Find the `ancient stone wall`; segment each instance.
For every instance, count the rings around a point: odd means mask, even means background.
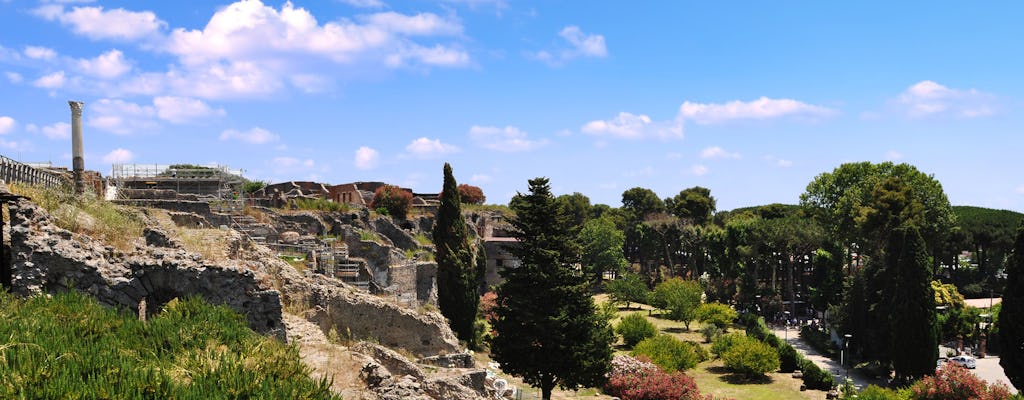
[[[210,303],[226,305],[245,316],[251,328],[258,332],[267,333],[283,337],[282,309],[279,293],[270,286],[268,278],[251,270],[232,266],[213,265],[202,261],[200,257],[175,248],[148,247],[130,255],[122,254],[86,236],[77,235],[56,226],[49,214],[29,201],[23,199],[10,204],[12,292],[27,295],[76,289],[90,294],[105,304],[137,309],[141,300],[145,298],[149,308],[146,312],[153,313],[168,301],[177,297],[200,296]]]

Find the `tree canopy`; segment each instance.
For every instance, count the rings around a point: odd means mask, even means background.
[[[507,248],[520,262],[520,267],[504,269],[501,273],[505,281],[497,287],[496,319],[493,326],[497,334],[492,341],[492,358],[501,363],[503,371],[521,377],[528,384],[540,388],[544,399],[550,399],[552,389],[557,385],[574,389],[577,385],[601,386],[610,365],[614,335],[606,319],[597,314],[586,278],[573,267],[579,260],[579,248],[570,231],[568,222],[551,193],[548,178],[537,178],[529,181],[529,194],[517,195],[518,200],[513,203],[516,215],[510,221],[513,227],[512,236],[518,239],[518,244]]]
[[[441,312],[449,321],[449,325],[457,336],[472,348],[478,347],[475,323],[479,304],[478,283],[478,271],[473,262],[473,251],[469,241],[465,222],[462,216],[460,203],[461,197],[450,165],[445,162],[443,170],[444,182],[440,204],[432,234],[436,250],[435,258],[438,264],[437,281],[438,304]]]

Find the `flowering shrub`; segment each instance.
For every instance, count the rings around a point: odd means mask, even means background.
[[[681,372],[668,373],[655,369],[656,370],[635,374],[612,375],[605,387],[605,393],[626,400],[710,400],[714,398],[709,395],[702,397],[693,379]]]
[[[489,323],[493,323],[497,316],[494,310],[497,305],[497,297],[496,293],[492,291],[489,291],[480,296],[479,303],[479,314]]]
[[[947,363],[936,372],[935,376],[927,376],[916,383],[911,388],[911,400],[1006,400],[1012,397],[1008,387],[1004,384],[1000,383],[989,385],[967,369],[962,368],[951,363]]]
[[[658,367],[645,357],[634,357],[626,355],[615,355],[612,360],[610,372],[608,374],[608,378],[625,375],[638,375],[658,370]]]

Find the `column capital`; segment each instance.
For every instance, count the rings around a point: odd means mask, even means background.
[[[77,101],[68,101],[68,103],[74,116],[77,117],[81,117],[83,111],[84,103],[85,102]]]

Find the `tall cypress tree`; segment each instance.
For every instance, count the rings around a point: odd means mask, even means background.
[[[479,301],[477,290],[477,269],[473,262],[473,253],[468,238],[465,221],[462,216],[460,195],[457,189],[457,184],[449,164],[444,163],[444,182],[440,204],[432,234],[436,249],[438,302],[442,314],[449,320],[449,324],[454,333],[471,348],[478,348],[474,329]]]
[[[1006,271],[1008,278],[1003,295],[1002,307],[998,319],[1001,345],[1000,364],[1014,387],[1020,391],[1024,391],[1024,220],[1022,220],[1017,232],[1012,258],[1007,266]]]
[[[560,212],[546,178],[537,178],[529,181],[530,195],[519,195],[514,209],[516,216],[510,220],[518,244],[507,249],[521,262],[519,267],[504,269],[501,273],[505,280],[497,289],[497,318],[494,324],[497,335],[492,341],[491,354],[505,372],[522,377],[524,382],[541,389],[543,399],[550,399],[554,386],[574,388],[578,385],[598,386],[603,383],[611,361],[613,334],[608,322],[597,314],[585,276],[572,266],[579,261],[579,247],[575,242],[565,215]]]
[[[894,252],[899,255],[889,259],[895,261],[894,265],[890,265],[899,284],[894,289],[890,318],[892,361],[896,378],[908,382],[934,373],[935,361],[938,356],[938,334],[936,328],[936,317],[934,292],[930,282],[931,273],[929,260],[925,242],[916,228],[908,227],[896,230],[891,235],[895,238],[889,242],[887,251]]]

